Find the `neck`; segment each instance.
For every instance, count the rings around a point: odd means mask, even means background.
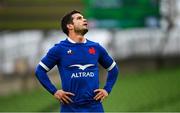
[[[77,34],[73,33],[69,33],[69,38],[73,40],[74,42],[79,43],[84,43],[86,39],[85,40],[84,36]]]

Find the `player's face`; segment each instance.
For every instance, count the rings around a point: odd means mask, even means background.
[[[72,15],[73,21],[74,30],[76,33],[80,33],[82,35],[86,34],[88,31],[88,25],[87,21],[81,14],[77,13]]]

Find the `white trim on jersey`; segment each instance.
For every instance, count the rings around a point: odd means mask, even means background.
[[[67,37],[68,41],[75,44],[76,42],[72,40],[72,39],[68,37],[68,39]],[[85,41],[82,43],[86,43],[87,42],[86,38]]]
[[[114,60],[110,67],[107,68],[108,71],[112,70],[116,64],[116,62]]]
[[[41,65],[46,71],[50,71],[50,70],[45,64],[40,61],[39,65]]]

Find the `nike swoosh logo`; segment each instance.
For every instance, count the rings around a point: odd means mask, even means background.
[[[78,67],[78,69],[84,70],[89,67],[94,66],[94,64],[87,64],[85,65],[75,64],[73,65],[68,66],[71,67]]]

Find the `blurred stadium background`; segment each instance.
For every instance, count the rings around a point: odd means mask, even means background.
[[[111,94],[103,103],[106,111],[109,112],[141,112],[139,111],[149,112],[153,111],[160,112],[180,112],[180,37],[179,33],[180,21],[180,0],[96,0],[0,0],[0,86],[0,112],[57,112],[59,111],[59,102],[54,99],[53,96],[43,89],[37,81],[34,74],[34,70],[40,59],[47,51],[51,47],[56,43],[66,38],[60,28],[60,19],[65,13],[71,10],[76,9],[81,11],[89,21],[90,30],[86,36],[89,39],[98,42],[104,46],[116,60],[120,68],[120,75],[114,88]],[[59,78],[56,67],[49,74],[52,81],[60,88]],[[105,71],[101,69],[100,81],[102,82],[101,87],[106,79],[105,75]]]

